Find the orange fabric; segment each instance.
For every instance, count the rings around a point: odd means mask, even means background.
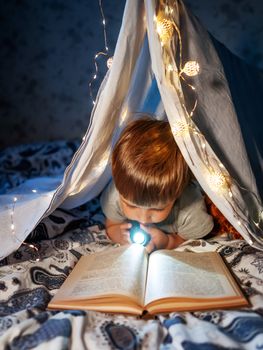
[[[226,234],[230,235],[232,239],[243,239],[243,238],[238,232],[229,222],[214,204],[210,199],[209,197],[205,195],[205,200],[207,208],[208,213],[213,217],[214,221],[214,227],[209,236],[215,236],[219,235]]]

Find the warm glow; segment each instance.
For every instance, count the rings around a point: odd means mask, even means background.
[[[157,14],[159,15],[155,18],[156,20],[156,29],[162,44],[165,44],[170,41],[173,35],[174,30],[173,26],[173,22],[165,18],[164,18],[162,14]]]
[[[164,10],[166,15],[172,14],[173,12],[173,8],[166,5]]]
[[[180,121],[179,121],[175,123],[171,126],[172,131],[175,136],[183,136],[189,133],[189,126],[186,122]]]
[[[126,119],[128,112],[128,107],[126,107],[121,114],[119,123],[120,127]]]
[[[213,190],[214,190],[219,193],[221,193],[225,191],[228,186],[226,179],[226,177],[221,173],[215,171],[211,171],[208,177],[208,181]]]
[[[113,59],[113,57],[110,57],[109,59],[108,57],[107,64],[108,69],[110,69],[112,65]]]
[[[184,67],[182,71],[183,72],[188,76],[195,76],[199,73],[200,69],[200,67],[198,63],[199,62],[193,61],[189,61],[187,62],[186,62]]]

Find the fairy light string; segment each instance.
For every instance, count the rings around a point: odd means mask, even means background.
[[[32,243],[28,243],[19,239],[16,234],[15,231],[15,223],[14,221],[15,207],[18,200],[18,196],[14,196],[13,198],[13,202],[11,206],[11,211],[10,215],[11,219],[11,233],[13,237],[17,241],[22,245],[27,247],[35,251],[36,258],[35,259],[36,262],[40,261],[40,255],[38,247],[34,244]],[[36,189],[32,189],[31,192],[33,193],[37,193],[37,191]]]
[[[238,200],[235,195],[232,188],[235,185],[240,189],[247,191],[255,197],[259,209],[257,220],[251,219],[257,228],[262,229],[263,212],[262,205],[258,197],[250,191],[241,187],[228,173],[222,163],[211,154],[210,146],[207,142],[205,137],[195,125],[193,121],[194,113],[198,105],[196,90],[195,86],[188,81],[189,77],[193,77],[199,74],[201,70],[198,62],[194,60],[189,60],[183,64],[183,44],[180,30],[176,23],[174,12],[175,2],[172,0],[160,0],[156,7],[156,12],[153,19],[157,34],[159,38],[163,56],[163,60],[165,64],[165,73],[175,89],[178,95],[185,113],[186,121],[176,121],[170,126],[175,137],[181,137],[184,143],[185,137],[190,134],[196,135],[199,145],[199,149],[201,152],[201,159],[204,163],[207,174],[206,179],[212,190],[216,192],[221,196],[225,197],[231,208],[239,226],[243,226],[249,235],[248,227],[250,223],[243,214],[242,223],[240,217],[242,210]],[[189,112],[185,105],[184,100],[180,86],[180,81],[185,83],[186,88],[188,88],[195,94],[193,106]],[[178,69],[174,58],[176,55],[176,51],[174,45],[176,38],[178,41]],[[173,37],[176,32],[177,37]]]
[[[232,189],[234,184],[244,191],[251,192],[239,185],[237,181],[229,176],[223,164],[213,157],[212,158],[207,150],[208,144],[205,137],[196,126],[193,121],[193,117],[198,104],[195,86],[191,83],[189,83],[188,78],[200,74],[201,68],[198,62],[194,60],[189,60],[183,64],[183,59],[182,54],[183,44],[180,30],[174,20],[174,2],[171,0],[160,0],[157,12],[154,17],[154,21],[163,52],[166,72],[172,83],[175,75],[179,81],[183,81],[185,84],[195,95],[193,106],[189,112],[184,103],[184,97],[180,89],[176,89],[176,83],[174,86],[182,103],[182,107],[185,112],[186,121],[178,121],[171,125],[172,131],[175,136],[185,138],[188,134],[192,134],[196,136],[199,143],[199,148],[202,153],[202,160],[208,172],[207,180],[215,191],[226,198],[234,213],[239,226],[243,225],[249,234],[247,227],[249,223],[244,224],[247,221],[245,217],[241,219],[236,209],[240,207]],[[95,71],[89,83],[89,92],[93,105],[95,104],[92,88],[94,83],[98,77],[99,70],[97,61],[100,56],[108,57],[107,64],[108,69],[111,68],[113,57],[109,57],[109,49],[107,41],[106,22],[102,5],[102,0],[98,0],[102,21],[104,41],[104,50],[97,52],[93,57]],[[10,226],[13,237],[23,245],[34,250],[37,257],[34,261],[40,261],[39,249],[34,244],[21,241],[16,235],[14,218],[15,212],[15,207],[19,197],[14,197],[11,205]],[[177,70],[177,65],[170,53],[171,45],[173,45],[174,33],[178,34],[177,35],[179,51],[178,53],[179,59],[179,70]],[[256,220],[252,219],[255,226],[262,230],[263,212],[263,207],[256,195],[252,193],[255,197],[259,206]],[[32,193],[37,193],[37,189],[32,189]],[[101,165],[104,166],[104,159]]]
[[[100,51],[95,54],[93,59],[95,70],[91,79],[89,83],[88,84],[90,97],[92,101],[92,104],[95,105],[95,100],[92,87],[96,80],[97,80],[99,71],[98,66],[97,60],[101,57],[99,56],[109,57],[109,50],[107,37],[106,24],[106,19],[104,13],[102,4],[102,0],[98,0],[99,7],[102,20],[103,31],[104,43],[104,50]],[[110,57],[107,62],[107,67],[110,68],[112,62],[112,58]]]
[[[108,69],[110,69],[113,61],[113,57],[109,57],[109,50],[107,37],[106,24],[106,19],[104,13],[102,4],[102,0],[98,0],[98,3],[102,20],[103,31],[104,43],[104,50],[100,51],[95,54],[93,59],[95,70],[89,83],[88,82],[89,90],[89,94],[92,101],[93,105],[95,105],[95,100],[93,95],[92,88],[94,83],[98,77],[99,69],[97,61],[101,56],[108,57],[107,64]],[[18,200],[18,196],[15,196],[11,205],[10,218],[11,225],[10,226],[12,236],[22,245],[29,248],[29,249],[34,250],[36,257],[35,261],[40,261],[40,253],[38,248],[35,244],[22,241],[17,237],[16,233],[15,218],[14,220],[15,214],[15,208]],[[37,189],[31,189],[32,193],[38,193]],[[105,161],[103,158],[103,162],[100,164],[100,168],[104,166]],[[83,141],[86,139],[83,137]]]

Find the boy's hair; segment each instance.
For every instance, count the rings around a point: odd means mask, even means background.
[[[114,148],[112,156],[112,170],[114,182],[118,191],[124,198],[133,203],[140,206],[152,206],[158,204],[163,204],[178,198],[189,181],[190,176],[188,167],[174,139],[169,123],[165,121],[154,120],[147,117],[142,119],[136,120],[128,124],[122,133]]]

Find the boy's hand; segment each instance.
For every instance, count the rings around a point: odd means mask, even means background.
[[[178,235],[179,234],[173,233],[167,234],[155,227],[149,226],[147,226],[140,224],[140,227],[148,233],[150,234],[151,238],[151,240],[146,247],[147,252],[150,253],[155,250],[162,249],[173,249],[175,248],[185,241],[183,238]]]
[[[159,229],[155,227],[149,226],[147,226],[140,224],[140,227],[145,231],[151,236],[151,240],[150,241],[146,247],[147,252],[150,253],[155,250],[168,248],[167,247],[169,242],[169,236]]]
[[[106,223],[106,232],[108,236],[113,242],[118,243],[122,245],[129,244],[131,244],[130,235],[129,229],[133,226],[129,223],[125,222],[123,223]]]

